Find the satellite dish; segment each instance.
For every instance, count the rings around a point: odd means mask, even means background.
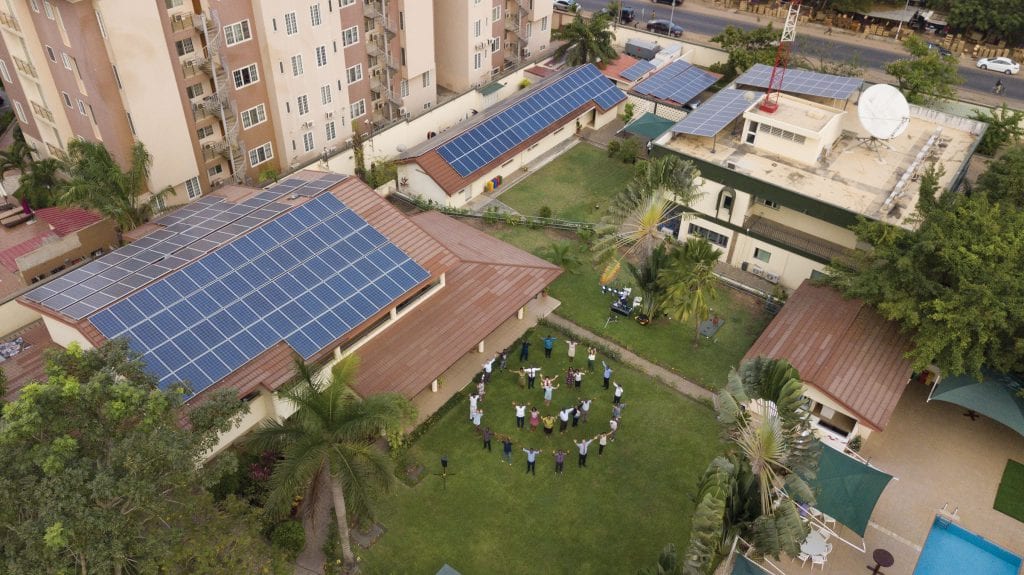
[[[890,140],[904,133],[909,126],[910,116],[909,105],[900,91],[896,88],[887,84],[877,84],[864,91],[861,95],[858,106],[858,116],[861,124],[871,137],[880,140]]]

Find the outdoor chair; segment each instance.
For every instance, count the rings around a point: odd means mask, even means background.
[[[822,517],[823,523],[827,526],[835,527],[837,523],[836,519],[827,514],[822,513]]]
[[[806,565],[807,560],[811,557],[808,553],[800,552],[797,557],[797,559],[801,561],[801,563],[802,567]]]
[[[815,555],[811,557],[812,566],[811,567],[812,571],[815,565],[819,565],[823,572],[826,559],[826,557],[821,555]]]
[[[824,553],[823,556],[826,557],[830,554],[833,549],[833,545],[830,543],[826,543],[826,548]]]
[[[832,536],[832,532],[826,529],[819,529],[817,530],[820,536],[827,542],[830,538]]]

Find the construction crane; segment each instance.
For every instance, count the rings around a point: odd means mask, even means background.
[[[784,75],[788,65],[792,44],[795,39],[796,27],[802,0],[794,0],[790,5],[782,32],[781,38],[778,44],[776,56],[766,93],[759,108],[762,112],[773,113],[779,108],[779,96],[782,89]]]

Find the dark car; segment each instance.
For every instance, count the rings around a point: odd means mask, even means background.
[[[659,34],[668,35],[675,37],[680,37],[683,33],[682,27],[667,20],[651,20],[646,25],[646,30],[652,32]]]
[[[929,50],[937,51],[940,55],[944,57],[948,56],[952,56],[952,52],[946,48],[933,43],[928,43],[927,46]]]
[[[679,6],[683,4],[683,0],[652,0],[653,3],[667,4],[675,6]]]
[[[622,24],[628,24],[634,21],[636,17],[635,9],[628,7],[621,9],[618,22]],[[607,8],[601,8],[594,15],[609,14],[612,12]]]

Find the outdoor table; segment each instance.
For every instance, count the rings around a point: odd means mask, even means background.
[[[874,550],[872,557],[876,564],[874,567],[868,565],[867,568],[872,571],[872,575],[879,575],[880,573],[879,569],[883,567],[891,567],[894,563],[894,559],[891,554],[891,553],[884,549],[879,548],[879,549]]]
[[[818,555],[819,556],[825,555],[826,549],[826,541],[819,531],[812,529],[807,537],[800,547],[802,552],[812,556]]]

